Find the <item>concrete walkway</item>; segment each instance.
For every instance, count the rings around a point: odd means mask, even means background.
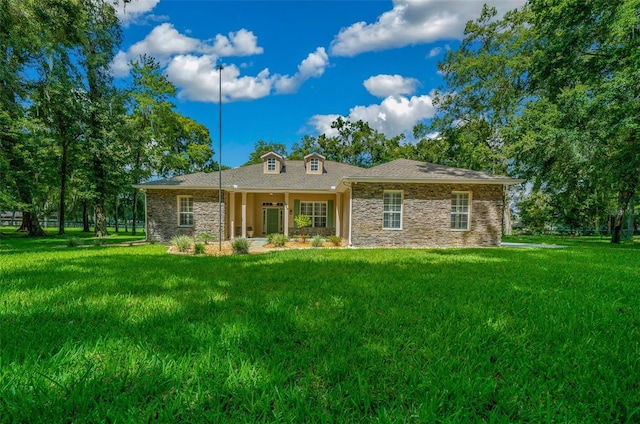
[[[505,242],[501,242],[501,247],[505,247],[526,248],[543,248],[552,249],[565,248],[568,246],[560,245],[541,244],[527,243]]]
[[[253,238],[249,239],[250,243],[249,252],[252,253],[265,253],[271,251],[273,251],[273,249],[269,249],[264,246],[268,243],[266,242],[268,242],[266,238]]]

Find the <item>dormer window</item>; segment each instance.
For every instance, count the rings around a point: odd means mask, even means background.
[[[272,151],[260,156],[263,161],[263,173],[268,174],[278,174],[283,172],[284,164],[284,158],[280,155]]]
[[[312,153],[304,157],[306,172],[308,174],[322,174],[324,169],[324,163],[325,157],[317,153]]]
[[[276,159],[273,157],[267,159],[267,171],[270,172],[275,172],[276,170]]]

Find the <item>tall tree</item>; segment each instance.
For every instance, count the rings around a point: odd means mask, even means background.
[[[81,79],[74,68],[71,58],[64,51],[60,53],[55,53],[46,58],[41,69],[44,75],[38,89],[33,95],[34,106],[46,128],[46,133],[53,139],[55,146],[55,152],[51,157],[54,163],[49,165],[52,169],[58,168],[58,234],[65,234],[66,200],[68,182],[74,167],[78,165],[76,158],[80,141],[84,133],[84,110],[88,105],[86,94],[83,89]]]
[[[43,150],[39,144],[43,139],[39,129],[36,115],[27,116],[31,92],[38,82],[40,74],[35,71],[38,60],[53,54],[61,48],[65,48],[65,29],[72,27],[71,23],[75,17],[73,3],[65,0],[44,0],[37,2],[20,2],[9,0],[0,0],[0,162],[6,171],[0,177],[0,197],[7,207],[23,209],[23,221],[21,228],[32,236],[45,234],[39,224],[34,196],[37,189],[35,176],[42,170],[42,163],[37,159]]]
[[[115,55],[115,51],[121,40],[121,30],[114,8],[104,0],[90,0],[82,3],[84,18],[81,23],[84,36],[81,47],[81,60],[87,83],[89,104],[87,123],[87,141],[91,155],[92,181],[93,185],[94,223],[95,236],[100,237],[108,235],[105,206],[111,185],[110,170],[115,169],[111,165],[114,158],[111,154],[122,150],[113,147],[118,139],[115,133],[117,128],[113,111],[120,112],[120,99],[113,85],[110,66]]]
[[[159,64],[152,58],[148,56],[143,56],[131,64],[132,85],[129,91],[132,110],[128,122],[131,128],[131,156],[129,160],[131,164],[131,182],[137,184],[149,178],[154,173],[152,149],[158,145],[157,141],[160,137],[156,129],[160,124],[162,117],[170,113],[172,106],[169,101],[176,93],[176,88],[161,74]],[[138,192],[135,188],[132,193],[132,234],[136,234],[136,227]]]
[[[531,49],[530,42],[531,28],[527,26],[528,8],[509,12],[501,19],[497,19],[497,10],[485,5],[478,20],[467,22],[462,43],[458,50],[450,50],[438,68],[443,74],[446,86],[435,93],[434,104],[437,108],[437,114],[432,123],[431,131],[436,132],[438,137],[433,137],[434,143],[447,145],[447,158],[442,158],[450,165],[508,175],[513,141],[506,131],[525,105],[528,81],[525,76],[529,61],[527,52]],[[434,147],[441,152],[443,147]]]
[[[612,243],[620,242],[625,213],[637,189],[640,177],[640,98],[637,93],[640,89],[640,35],[638,31],[640,24],[640,2],[636,0],[595,0],[587,2],[578,2],[567,0],[539,0],[531,3],[532,17],[531,23],[535,31],[537,40],[530,67],[532,85],[542,102],[551,102],[563,119],[563,128],[571,133],[572,149],[585,159],[594,172],[588,172],[590,180],[603,191],[613,188],[617,202],[613,226]]]
[[[407,146],[402,144],[403,135],[388,138],[380,132],[370,127],[368,123],[361,120],[352,122],[339,117],[330,125],[338,134],[334,136],[329,136],[322,134],[317,137],[304,136],[299,143],[294,144],[290,158],[299,159],[312,152],[320,153],[329,160],[365,167],[371,167],[401,157],[405,157],[410,150]]]
[[[262,162],[261,156],[267,153],[272,151],[282,156],[287,156],[287,150],[285,144],[279,143],[267,142],[261,139],[256,142],[254,146],[254,151],[250,154],[249,159],[244,165],[258,164]]]
[[[129,90],[131,113],[128,119],[131,157],[129,157],[131,182],[137,184],[155,175],[164,176],[200,171],[207,171],[213,167],[210,135],[206,127],[178,113],[172,101],[175,97],[177,90],[164,74],[158,62],[150,56],[143,56],[131,63],[132,84]],[[132,232],[136,232],[138,193],[135,189],[132,194],[132,213],[133,217]]]
[[[436,103],[441,109],[433,127],[448,143],[450,156],[464,159],[463,166],[499,172],[516,172],[534,182],[534,186],[567,201],[566,218],[575,222],[588,208],[583,205],[600,203],[595,209],[602,207],[601,194],[614,189],[617,201],[612,242],[619,242],[624,214],[637,187],[640,174],[638,95],[640,59],[638,30],[640,2],[636,0],[597,0],[586,2],[570,0],[536,0],[498,20],[494,10],[485,7],[479,20],[469,23],[460,50],[449,54],[442,65],[448,87],[444,95],[437,96]],[[589,192],[601,193],[594,197]]]

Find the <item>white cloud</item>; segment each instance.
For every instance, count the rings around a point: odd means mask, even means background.
[[[380,103],[367,106],[356,106],[350,109],[349,115],[343,118],[350,121],[362,120],[366,122],[373,128],[391,137],[404,133],[410,133],[414,125],[419,121],[433,117],[435,113],[431,95],[409,96],[389,96]],[[324,133],[330,136],[336,134],[335,130],[331,128],[331,123],[340,115],[315,115],[307,122],[315,128],[318,133]]]
[[[485,2],[497,8],[500,14],[523,5],[526,0],[394,0],[393,9],[382,14],[375,23],[358,22],[346,28],[342,28],[331,44],[330,53],[336,56],[354,56],[361,53],[400,47],[421,43],[427,43],[445,39],[461,39],[467,21],[477,18]]]
[[[111,71],[115,77],[124,77],[129,74],[130,69],[129,60],[125,52],[119,51],[116,55],[111,65]]]
[[[269,69],[265,68],[255,76],[242,76],[240,71],[243,66],[225,65],[222,74],[222,86],[223,102],[229,102],[241,100],[252,100],[267,96],[275,89],[276,93],[285,94],[293,92],[307,79],[321,76],[328,63],[328,57],[323,47],[318,49],[307,56],[298,66],[298,72],[292,76],[275,74],[271,75]],[[180,89],[179,97],[195,101],[212,102],[217,102],[219,98],[220,77],[216,65],[217,55],[205,55],[199,56],[189,55],[177,55],[171,60],[166,69],[168,78]]]
[[[215,37],[215,42],[211,51],[221,57],[232,56],[243,56],[254,55],[263,53],[263,48],[258,46],[257,45],[257,38],[252,32],[245,29],[241,29],[236,32],[231,32],[226,36],[219,34]]]
[[[334,136],[338,135],[338,130],[331,128],[331,124],[342,115],[336,114],[325,114],[323,115],[319,114],[311,117],[307,124],[311,125],[319,134],[324,134],[328,136]]]
[[[417,79],[411,78],[405,78],[400,75],[392,75],[380,74],[382,75],[373,76],[365,80],[363,84],[369,93],[377,97],[383,98],[395,95],[410,95],[414,93],[419,82]]]
[[[189,55],[179,55],[172,59],[166,70],[168,78],[180,89],[179,97],[195,101],[210,102],[218,102],[219,96],[220,75],[216,65],[216,56],[208,55],[199,56]],[[240,76],[240,69],[234,65],[227,65],[222,72],[222,86],[223,102],[242,100],[252,100],[267,96],[270,92],[274,82],[274,78],[267,69],[262,70],[257,76]]]
[[[203,52],[211,48],[198,39],[186,36],[177,31],[173,25],[169,23],[164,23],[157,26],[142,40],[132,45],[127,52],[127,56],[134,59],[141,55],[146,54],[155,58],[162,63],[166,62],[172,55],[189,53],[190,52]]]
[[[160,0],[135,0],[127,3],[123,0],[121,0],[114,4],[117,14],[121,22],[126,26],[136,22],[149,12],[154,9]]]
[[[231,32],[226,36],[218,34],[212,44],[208,42],[182,34],[171,23],[162,23],[154,28],[144,39],[134,44],[125,52],[119,51],[112,65],[112,70],[115,76],[121,77],[126,76],[129,70],[128,62],[135,59],[144,54],[154,57],[161,65],[166,65],[175,55],[196,54],[203,54],[214,55],[218,57],[235,56],[244,56],[263,53],[263,48],[257,45],[257,37],[250,31],[242,29],[236,32]]]
[[[427,56],[427,58],[433,58],[439,56],[443,50],[441,47],[436,47],[432,48]]]
[[[324,47],[318,47],[315,51],[309,54],[298,66],[298,72],[291,76],[279,76],[279,77],[275,85],[276,93],[285,94],[296,92],[303,83],[310,78],[317,78],[323,75],[325,69],[329,64],[329,59]]]

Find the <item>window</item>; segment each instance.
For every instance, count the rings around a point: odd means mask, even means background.
[[[451,199],[451,230],[469,230],[470,201],[470,192],[453,192]]]
[[[272,158],[267,158],[267,171],[270,172],[275,172],[276,170],[276,158],[270,157]]]
[[[385,191],[383,195],[384,210],[383,215],[383,229],[402,229],[402,211],[403,193],[400,191]]]
[[[310,217],[312,222],[312,227],[327,227],[327,202],[300,202],[300,214],[306,215]]]
[[[319,159],[315,158],[311,158],[313,159],[310,159],[310,171],[313,172],[318,172],[319,170]]]
[[[193,226],[194,224],[193,202],[193,198],[190,196],[178,196],[178,222],[179,226]]]

